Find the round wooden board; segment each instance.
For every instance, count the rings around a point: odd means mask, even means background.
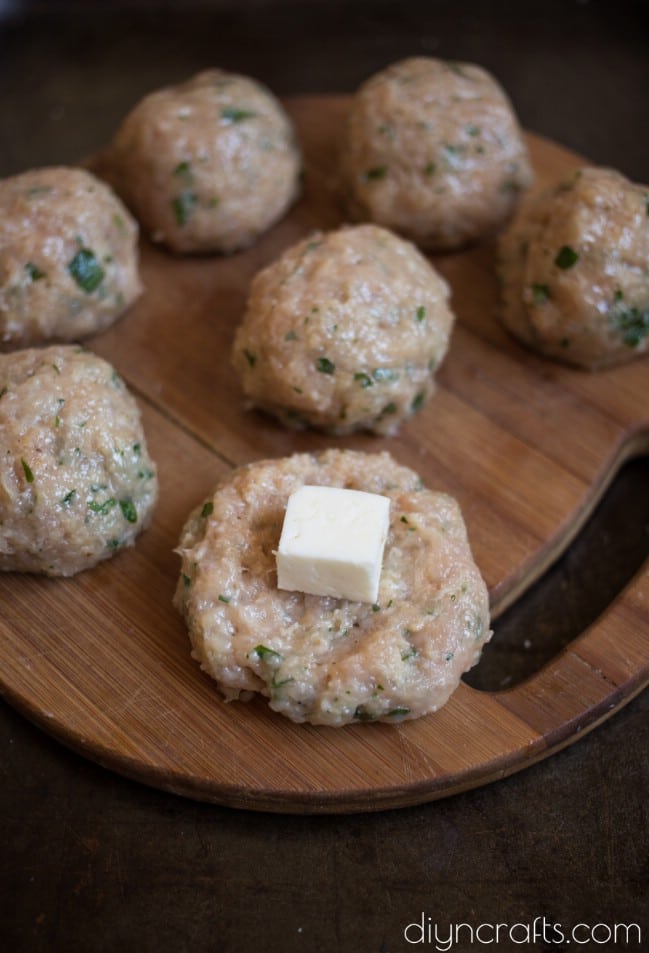
[[[139,399],[150,447],[160,467],[161,494],[154,522],[133,548],[68,581],[2,573],[0,580],[0,652],[2,693],[10,703],[65,744],[112,770],[159,788],[237,808],[302,813],[372,811],[424,802],[503,777],[578,739],[649,683],[649,572],[645,568],[598,621],[540,673],[508,692],[479,692],[463,684],[439,713],[402,725],[363,724],[337,729],[298,726],[269,711],[263,701],[225,704],[191,658],[184,624],[170,604],[180,564],[173,552],[187,513],[233,466],[255,459],[336,445],[390,450],[396,459],[415,468],[430,486],[453,493],[462,505],[474,553],[490,589],[494,619],[562,551],[580,527],[625,458],[649,450],[649,360],[639,360],[619,369],[589,374],[555,365],[522,350],[496,322],[498,298],[491,245],[433,259],[451,284],[458,322],[434,399],[393,438],[364,436],[334,440],[311,432],[291,433],[244,407],[228,355],[252,275],[285,247],[312,229],[334,227],[342,221],[333,175],[337,137],[349,102],[345,97],[303,97],[286,100],[304,147],[305,192],[289,216],[247,252],[226,258],[175,258],[143,242],[142,275],[147,290],[139,302],[117,325],[88,344],[121,372]],[[528,141],[539,184],[571,172],[582,160],[558,146],[529,134]]]

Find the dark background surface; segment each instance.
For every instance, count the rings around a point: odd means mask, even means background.
[[[356,816],[308,817],[246,813],[188,801],[123,779],[69,752],[3,703],[0,712],[0,950],[14,951],[294,953],[399,953],[411,949],[443,949],[434,939],[416,946],[405,941],[404,927],[423,916],[446,936],[449,924],[529,924],[540,917],[536,942],[469,943],[468,934],[453,950],[570,950],[550,925],[639,923],[644,944],[589,943],[576,947],[585,950],[649,949],[649,720],[647,691],[573,747],[509,779],[455,797],[411,809]],[[258,77],[279,94],[351,91],[372,72],[403,56],[420,53],[479,62],[507,88],[523,125],[638,180],[649,182],[647,2],[477,2],[326,0],[189,3],[0,2],[0,176],[38,165],[73,162],[104,144],[125,112],[144,92],[214,65]],[[534,590],[499,622],[494,646],[472,679],[491,688],[522,676],[581,630],[649,553],[649,460],[630,464],[578,544]]]

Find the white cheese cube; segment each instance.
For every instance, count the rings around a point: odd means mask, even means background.
[[[373,603],[377,600],[384,548],[389,528],[389,498],[378,494],[342,488],[306,485],[294,492],[289,498],[277,554],[278,588]]]

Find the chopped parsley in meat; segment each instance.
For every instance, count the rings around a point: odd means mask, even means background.
[[[563,245],[555,257],[554,263],[563,270],[566,270],[573,267],[579,259],[579,254],[571,247],[567,245]]]
[[[96,290],[104,279],[105,274],[93,251],[86,247],[81,247],[68,264],[68,270],[78,286],[85,292],[89,294]]]

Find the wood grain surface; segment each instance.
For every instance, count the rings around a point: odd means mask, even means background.
[[[337,445],[369,450],[388,449],[397,460],[416,469],[428,485],[454,494],[462,506],[474,554],[489,587],[494,620],[566,548],[626,458],[649,451],[649,360],[594,374],[562,367],[521,349],[497,323],[498,292],[491,245],[433,259],[450,283],[458,321],[434,398],[393,437],[356,436],[337,440],[312,432],[292,433],[245,406],[228,355],[252,275],[288,245],[312,229],[334,227],[343,221],[334,178],[336,141],[349,101],[344,97],[311,96],[286,100],[305,151],[305,193],[289,215],[248,251],[229,257],[178,258],[142,242],[143,298],[121,321],[88,345],[115,365],[139,399],[150,448],[159,465],[161,494],[154,521],[132,549],[68,581],[4,573],[0,579],[0,651],[2,692],[10,703],[63,743],[112,770],[159,788],[237,808],[301,813],[369,811],[424,802],[503,777],[575,741],[649,684],[649,570],[645,567],[597,622],[535,676],[508,692],[478,692],[463,683],[439,713],[402,725],[364,724],[338,729],[297,726],[268,710],[263,700],[226,705],[190,656],[184,624],[170,604],[180,565],[173,551],[187,513],[232,467],[259,458]],[[527,137],[539,184],[550,181],[574,169],[580,158],[530,133]]]

